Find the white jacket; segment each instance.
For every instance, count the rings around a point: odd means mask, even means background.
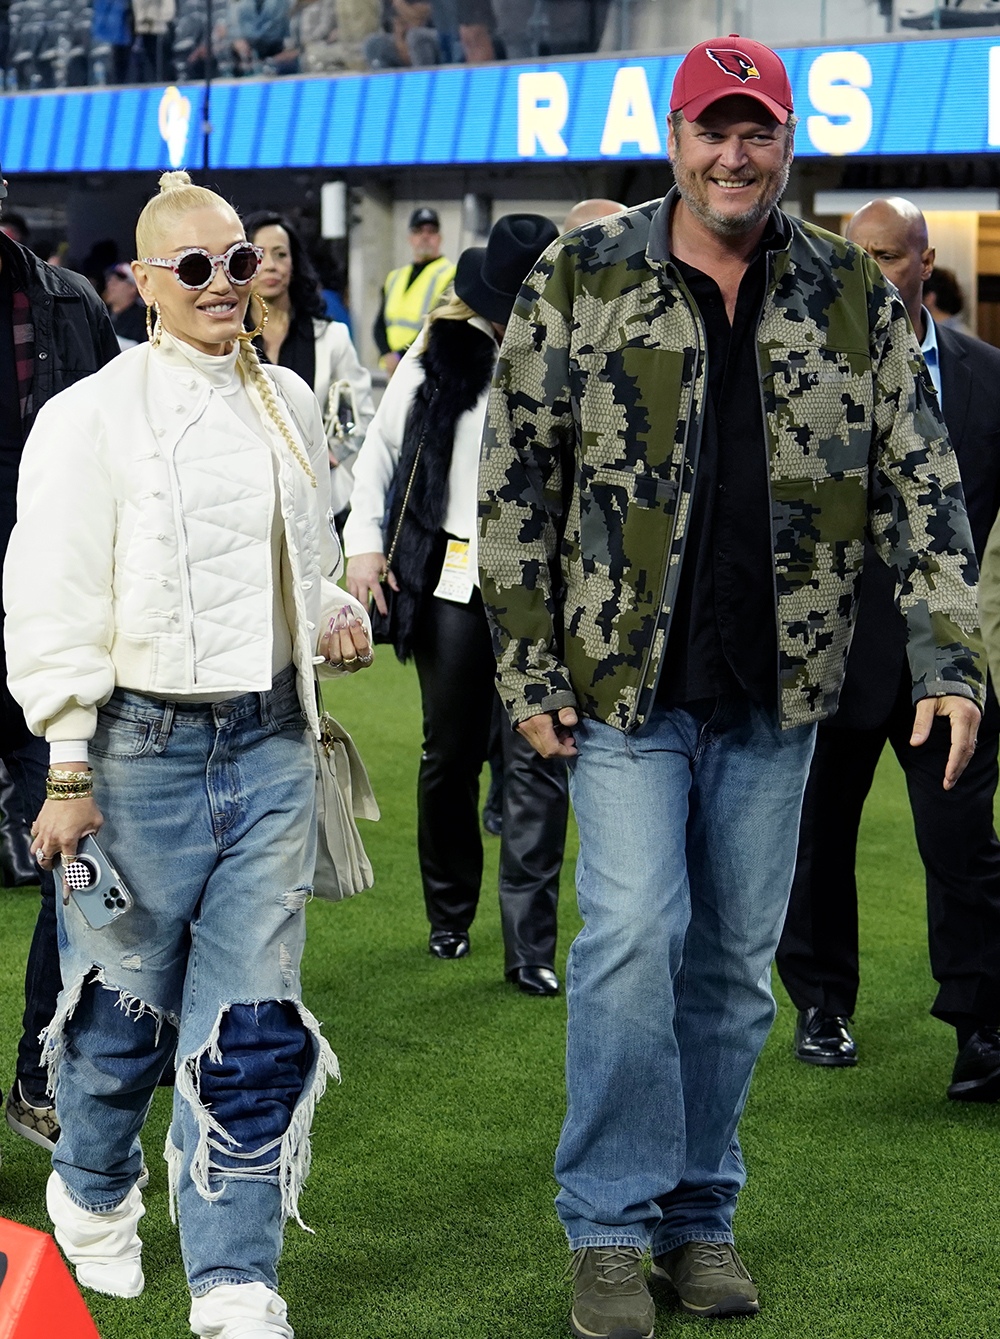
[[[413,399],[425,376],[420,358],[424,343],[422,336],[408,349],[391,378],[355,462],[351,510],[344,527],[344,546],[347,557],[384,550],[382,527],[388,493],[401,449],[408,415]],[[473,408],[462,414],[456,423],[445,512],[442,524],[444,531],[470,543],[470,573],[478,585],[478,477],[480,450],[490,390],[488,385]],[[468,323],[494,339],[494,332],[490,324],[477,316]]]
[[[90,739],[98,710],[117,686],[153,694],[238,694],[269,689],[271,683],[272,589],[270,529],[274,512],[274,456],[278,458],[278,492],[293,585],[290,623],[300,700],[312,729],[318,728],[312,672],[325,619],[347,603],[368,619],[360,604],[335,585],[342,559],[329,517],[329,474],[319,405],[303,381],[289,369],[267,367],[288,420],[313,467],[317,488],[291,454],[251,388],[271,445],[249,431],[206,380],[188,365],[172,364],[143,343],[46,403],[25,445],[19,476],[18,515],[4,566],[5,635],[9,685],[33,732],[52,740]]]
[[[361,441],[375,413],[371,387],[371,375],[358,358],[348,327],[342,322],[315,319],[313,323],[315,339],[315,369],[314,390],[325,417],[331,387],[335,382],[346,380],[353,391],[357,413],[357,425],[361,431],[356,439],[358,447],[348,453],[340,455],[338,465],[330,470],[332,510],[336,515],[349,505],[353,488],[353,468]]]

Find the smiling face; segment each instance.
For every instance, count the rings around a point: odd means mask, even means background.
[[[705,227],[719,236],[730,237],[753,231],[785,193],[792,156],[792,137],[788,127],[777,122],[757,100],[736,94],[711,103],[696,122],[681,121],[676,127],[672,119],[667,144],[678,189],[686,205]]]
[[[275,303],[287,293],[293,272],[290,242],[286,230],[279,225],[269,225],[258,229],[250,240],[263,249],[264,255],[261,267],[253,283],[253,291],[260,294],[268,304]]]
[[[163,329],[204,353],[219,354],[227,352],[241,331],[251,290],[249,285],[234,286],[220,264],[206,289],[195,291],[184,289],[169,268],[145,265],[140,261],[132,262],[138,288],[147,305],[158,302]],[[220,207],[204,207],[190,210],[171,223],[158,237],[155,251],[146,253],[165,258],[175,257],[189,247],[201,247],[213,255],[223,255],[234,243],[244,240],[244,230],[236,213],[220,202]]]

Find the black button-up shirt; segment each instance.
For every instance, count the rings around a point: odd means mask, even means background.
[[[673,262],[701,315],[707,346],[707,390],[694,492],[678,591],[657,697],[659,701],[677,703],[739,691],[767,706],[777,702],[777,642],[767,449],[755,338],[768,279],[767,252],[784,246],[779,217],[774,215],[741,281],[732,326],[719,287],[711,277],[673,257]]]

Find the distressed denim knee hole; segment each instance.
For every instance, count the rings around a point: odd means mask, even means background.
[[[279,900],[286,911],[293,913],[300,911],[313,897],[313,889],[311,885],[303,885],[285,891],[281,894]]]
[[[210,1201],[220,1199],[228,1179],[262,1178],[281,1186],[283,1221],[292,1216],[304,1228],[297,1201],[311,1161],[309,1135],[314,1110],[331,1075],[339,1081],[339,1066],[313,1015],[298,1001],[276,1000],[224,1004],[206,1044],[178,1064],[176,1086],[179,1098],[189,1107],[198,1128],[197,1145],[190,1155],[189,1174],[201,1198]],[[172,1216],[187,1151],[180,1151],[171,1133],[164,1151],[170,1175]],[[258,1023],[263,1035],[254,1037]]]

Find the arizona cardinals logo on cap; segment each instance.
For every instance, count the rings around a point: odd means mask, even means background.
[[[750,79],[760,79],[760,75],[753,63],[746,55],[739,51],[731,49],[718,49],[706,48],[706,54],[726,73],[735,77],[744,83]]]

